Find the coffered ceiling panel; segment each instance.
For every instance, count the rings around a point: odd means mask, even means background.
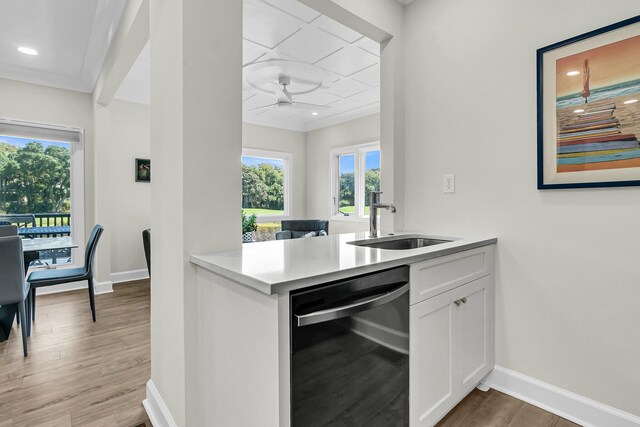
[[[370,86],[348,78],[344,78],[333,84],[331,88],[327,89],[327,92],[333,94],[343,97],[350,97],[363,91],[367,90]]]
[[[265,0],[265,2],[274,7],[290,15],[303,21],[304,22],[309,23],[319,17],[320,13],[297,1],[283,0]]]
[[[318,28],[343,40],[350,44],[364,37],[359,33],[325,16],[320,16],[315,22]]]
[[[243,26],[244,38],[269,49],[274,48],[302,28],[303,22],[296,19],[263,2],[255,1],[249,2],[247,0],[244,4]]]
[[[323,105],[327,105],[335,102],[342,99],[325,91],[316,91],[308,94],[298,95],[294,99],[300,102],[315,104]]]
[[[366,37],[361,38],[363,39],[358,40],[358,42],[354,44],[368,52],[373,54],[379,57],[380,55],[380,44]]]
[[[372,88],[360,93],[355,95],[350,98],[351,100],[365,104],[365,105],[377,102],[379,102],[380,97],[380,93],[378,88]]]
[[[348,46],[317,63],[317,65],[346,77],[364,69],[379,63],[379,58],[372,54],[358,47]]]
[[[254,62],[265,54],[264,48],[249,41],[245,39],[243,42],[243,64]]]
[[[301,30],[292,37],[286,40],[275,49],[276,52],[286,54],[312,64],[326,57],[342,48],[343,44],[337,38],[315,28],[309,26]]]
[[[352,78],[358,81],[366,84],[372,86],[376,87],[380,85],[380,67],[374,65],[356,73],[352,75]]]

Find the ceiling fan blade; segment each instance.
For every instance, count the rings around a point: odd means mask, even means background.
[[[331,108],[332,107],[322,105],[312,104],[293,101],[292,103],[292,107],[297,109],[306,110],[330,110]]]
[[[287,94],[286,90],[280,84],[273,82],[271,82],[274,93],[277,97],[279,101],[290,102],[291,100],[290,96],[288,95]]]
[[[248,110],[247,111],[251,112],[265,109],[276,106],[279,104],[277,103],[273,103],[275,104],[271,104],[258,107]]]

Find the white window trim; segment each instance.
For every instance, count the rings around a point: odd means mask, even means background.
[[[364,198],[365,188],[364,176],[366,157],[366,153],[372,151],[380,150],[380,141],[336,148],[330,151],[330,169],[331,173],[330,202],[330,207],[329,216],[331,220],[335,220],[351,222],[367,222],[370,216],[364,214],[365,202]],[[339,193],[339,156],[345,155],[354,154],[354,189],[356,193],[354,199],[356,206],[356,214],[352,216],[345,216],[338,213]]]
[[[79,247],[72,249],[72,264],[56,266],[56,268],[74,268],[84,266],[85,234],[85,190],[84,179],[85,173],[84,156],[85,134],[84,129],[73,127],[0,118],[0,124],[5,124],[31,127],[46,130],[69,132],[78,134],[78,141],[61,140],[60,138],[48,138],[44,136],[39,136],[35,139],[49,140],[59,142],[69,143],[71,147],[71,169],[70,173],[71,191],[71,237]],[[28,136],[18,136],[22,138],[28,138]]]
[[[291,190],[291,181],[293,156],[292,153],[258,149],[250,148],[242,148],[242,156],[254,157],[277,160],[282,160],[284,165],[283,171],[284,175],[283,183],[284,185],[284,215],[257,215],[257,223],[276,222],[291,218],[292,197]]]

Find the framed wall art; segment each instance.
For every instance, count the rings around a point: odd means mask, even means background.
[[[135,182],[151,182],[151,172],[150,159],[145,159],[135,158]]]
[[[537,50],[538,154],[538,189],[634,186],[640,185],[640,16],[620,22]]]

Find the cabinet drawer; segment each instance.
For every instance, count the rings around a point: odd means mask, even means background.
[[[416,263],[411,265],[410,274],[410,304],[414,304],[444,292],[492,273],[494,262],[494,245],[490,245]]]

